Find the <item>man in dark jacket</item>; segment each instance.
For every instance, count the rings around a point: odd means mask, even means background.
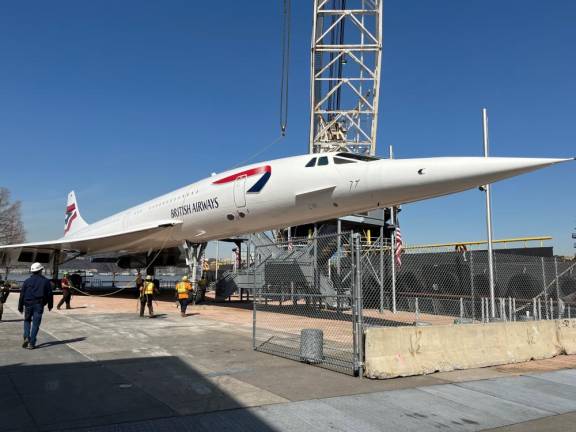
[[[10,284],[1,280],[0,281],[0,322],[2,319],[4,305],[10,293]]]
[[[40,263],[34,263],[31,267],[32,275],[24,281],[20,294],[18,309],[20,313],[24,313],[24,336],[23,348],[35,349],[37,335],[39,330],[45,305],[47,305],[50,312],[53,307],[53,296],[52,287],[49,280],[41,275],[44,268]]]

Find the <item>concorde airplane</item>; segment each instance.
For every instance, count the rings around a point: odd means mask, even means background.
[[[172,247],[203,244],[208,241],[249,233],[316,222],[382,207],[388,207],[454,193],[477,187],[572,159],[455,157],[411,159],[383,159],[349,153],[322,153],[284,158],[250,165],[214,175],[91,224],[86,223],[81,215],[74,191],[68,194],[63,238],[51,241],[0,246],[0,260],[25,262],[38,261],[48,262],[50,257],[68,254],[89,255],[112,253],[121,255],[144,254],[151,255],[157,251]]]

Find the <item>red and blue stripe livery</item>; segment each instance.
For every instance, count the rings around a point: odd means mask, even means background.
[[[259,167],[253,168],[236,173],[213,182],[216,185],[229,183],[235,181],[240,178],[245,177],[247,178],[261,174],[261,176],[250,189],[247,190],[247,193],[258,193],[262,190],[269,180],[271,176],[272,170],[271,165],[265,165]]]

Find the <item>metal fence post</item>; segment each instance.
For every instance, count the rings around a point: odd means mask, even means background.
[[[548,319],[548,302],[547,304],[548,296],[546,282],[546,277],[545,268],[544,257],[541,257],[542,275],[543,287],[544,299],[545,311],[546,319]]]
[[[351,283],[351,291],[350,295],[352,319],[352,334],[353,366],[354,374],[359,372],[358,358],[357,329],[356,325],[357,321],[357,286],[356,255],[355,234],[350,233],[349,246],[350,251],[351,271],[350,275]]]
[[[379,266],[380,278],[379,282],[380,294],[380,302],[379,309],[380,313],[384,313],[384,228],[383,225],[380,229],[380,239],[379,262]]]
[[[555,273],[556,297],[557,296],[558,317],[559,320],[561,317],[560,292],[559,281],[558,270],[558,266],[557,257],[554,257]]]
[[[538,320],[542,320],[541,302],[541,298],[539,298],[537,299],[538,309]]]
[[[318,229],[316,224],[314,224],[314,228],[313,249],[313,257],[314,263],[313,261],[314,284],[314,288],[315,292],[320,292],[319,282],[318,259]],[[320,301],[321,303],[321,296]]]
[[[358,267],[357,265],[358,277],[357,281],[358,287],[358,316],[359,320],[358,325],[358,329],[359,363],[359,374],[360,378],[363,378],[364,350],[364,329],[363,308],[364,310],[363,301],[362,272],[361,263],[361,258],[362,252],[359,235],[357,239],[358,243],[358,248],[357,252],[358,260]]]
[[[256,285],[256,265],[254,265],[252,270],[253,282],[252,286],[253,290],[253,294],[252,298],[253,302],[253,323],[252,334],[253,346],[253,350],[256,350],[256,336],[257,314],[257,291],[258,289]]]
[[[342,220],[338,219],[337,224],[337,232],[336,236],[337,240],[337,259],[336,263],[337,267],[337,274],[338,278],[340,278],[341,272],[341,267],[342,245],[342,238],[341,225],[341,221]]]
[[[474,277],[474,271],[473,258],[473,254],[471,250],[469,253],[469,259],[470,277],[471,293],[472,309],[471,314],[472,312],[472,320],[474,321],[476,317],[475,314],[475,298]]]
[[[360,269],[361,261],[360,235],[356,233],[353,237],[352,249],[353,251],[352,257],[354,264],[354,277],[352,301],[353,301],[352,309],[353,315],[353,337],[354,359],[355,369],[358,373],[359,377],[363,377],[363,341],[362,308],[361,267]]]

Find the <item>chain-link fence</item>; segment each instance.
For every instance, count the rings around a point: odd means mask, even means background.
[[[417,324],[415,325],[525,320],[570,317],[576,310],[576,263],[558,258],[522,255],[519,250],[498,249],[493,252],[494,272],[494,296],[490,294],[488,251],[478,250],[473,251],[438,249],[408,249],[398,258],[390,253],[390,247],[385,250],[383,272],[374,273],[374,261],[381,258],[369,253],[362,254],[362,288],[364,303],[364,322],[368,325],[381,325],[376,321],[384,317],[391,321],[390,325]]]
[[[254,349],[352,374],[361,373],[363,331],[369,326],[436,325],[565,318],[576,316],[576,263],[551,256],[534,256],[534,249],[496,249],[493,254],[494,272],[493,296],[490,288],[488,254],[485,250],[470,251],[461,245],[429,248],[407,247],[401,255],[393,253],[388,238],[369,241],[357,234],[344,233],[259,245],[254,248],[254,261],[250,274],[254,295]],[[551,253],[551,249],[542,249],[536,253]]]
[[[299,239],[254,248],[255,260],[252,272],[254,280],[254,349],[352,374],[358,372],[359,352],[358,309],[352,306],[358,304],[356,274],[354,239],[350,233],[337,235],[321,236],[311,239]]]

